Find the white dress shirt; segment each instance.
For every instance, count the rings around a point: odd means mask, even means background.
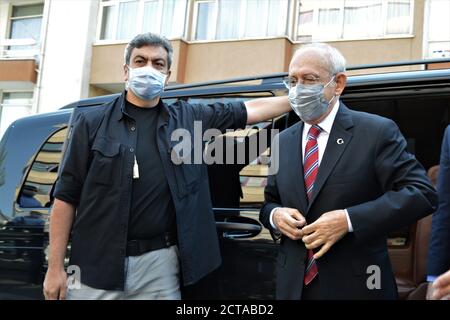
[[[318,148],[318,155],[319,171],[320,169],[320,164],[323,157],[331,130],[339,108],[339,99],[337,99],[331,111],[327,116],[327,117],[317,124],[319,126],[323,129],[322,130],[317,138]],[[311,126],[310,124],[304,123],[302,135],[302,156],[303,162],[308,137],[308,133]],[[349,232],[353,232],[352,224],[349,217],[348,213],[346,209],[344,209],[346,215],[348,226]],[[270,214],[270,222],[273,228],[277,229],[273,222],[273,212],[280,207],[277,207],[272,210]]]

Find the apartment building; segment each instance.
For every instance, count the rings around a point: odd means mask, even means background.
[[[135,34],[149,31],[162,34],[171,39],[174,49],[174,62],[170,83],[188,83],[286,71],[292,54],[297,47],[305,43],[321,41],[329,43],[341,50],[351,65],[409,60],[436,57],[450,57],[450,0],[29,0],[0,0],[0,136],[12,121],[25,115],[51,111],[81,98],[123,91],[123,52],[126,44]]]

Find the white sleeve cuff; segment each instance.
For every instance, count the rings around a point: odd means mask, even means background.
[[[344,209],[346,216],[348,227],[348,232],[353,232],[353,227],[350,219],[349,216],[347,209]]]
[[[273,221],[273,215],[276,209],[280,208],[281,207],[277,207],[271,210],[273,211],[270,212],[270,216],[269,220],[271,225],[273,229],[279,231],[277,227],[275,225]]]

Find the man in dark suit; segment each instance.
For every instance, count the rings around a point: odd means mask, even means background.
[[[277,265],[277,283],[276,294],[278,299],[397,299],[397,289],[387,250],[387,233],[407,225],[433,212],[437,201],[436,194],[423,168],[414,157],[406,151],[406,141],[393,121],[374,115],[350,110],[338,99],[346,85],[345,60],[338,50],[325,44],[310,44],[299,49],[294,55],[289,67],[289,76],[285,82],[289,90],[289,98],[292,107],[302,120],[279,135],[279,153],[273,152],[272,161],[279,161],[279,171],[269,177],[265,193],[265,202],[260,213],[261,222],[273,232],[281,232],[281,242]]]
[[[439,203],[437,211],[433,215],[431,235],[429,250],[428,273],[427,280],[431,282],[435,281],[437,277],[450,269],[450,126],[448,126],[445,132],[441,150],[440,164],[437,187]],[[431,286],[429,286],[428,294],[428,298],[442,298],[446,295],[450,295],[450,272],[447,275],[447,288],[445,291],[445,286],[442,286],[441,293],[437,292],[435,296],[433,297]]]

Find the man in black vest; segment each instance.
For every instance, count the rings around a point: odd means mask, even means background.
[[[286,97],[261,99],[245,102],[202,104],[192,105],[180,100],[169,106],[159,99],[169,78],[173,52],[170,42],[157,35],[148,33],[136,36],[126,48],[124,69],[127,86],[122,95],[105,106],[95,107],[80,114],[70,132],[68,146],[54,191],[55,200],[51,214],[49,265],[44,284],[44,293],[47,299],[180,299],[180,276],[185,285],[193,284],[220,265],[221,259],[208,186],[207,171],[205,164],[174,163],[174,142],[170,137],[180,127],[193,134],[196,122],[201,124],[202,132],[214,127],[223,132],[229,128],[243,128],[248,124],[255,123],[278,116],[290,110]],[[78,266],[80,272],[79,287],[67,291],[63,260],[72,229],[70,265]]]

